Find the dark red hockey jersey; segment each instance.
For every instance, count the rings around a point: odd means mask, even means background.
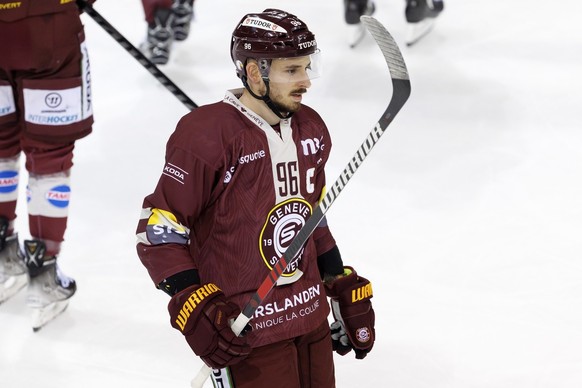
[[[325,190],[325,167],[331,148],[331,139],[321,116],[305,105],[289,119],[281,120],[278,131],[240,103],[233,91],[227,93],[223,101],[198,108],[182,118],[167,144],[165,165],[155,191],[145,198],[138,228],[138,255],[156,284],[175,273],[194,268],[198,269],[202,283],[212,282],[242,308],[257,289],[275,263],[310,216]],[[301,335],[313,330],[327,318],[329,310],[317,263],[317,256],[333,248],[336,244],[326,224],[320,225],[294,260],[290,263],[281,279],[258,309],[252,321],[253,331],[247,336],[252,346],[258,346]]]
[[[37,16],[73,10],[79,11],[75,0],[4,0],[0,0],[0,22],[10,22],[23,19],[30,16]],[[95,0],[90,0],[89,3],[93,3]]]

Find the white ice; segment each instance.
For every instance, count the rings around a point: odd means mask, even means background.
[[[578,109],[582,107],[582,30],[579,26],[582,4],[578,1],[508,0],[449,0],[433,31],[412,49],[405,46],[404,0],[377,1],[377,16],[400,44],[411,75],[412,95],[388,131],[327,214],[345,260],[373,282],[377,337],[374,349],[365,360],[336,356],[337,388],[366,387],[425,388],[580,388],[582,383],[582,127]],[[143,197],[153,190],[163,163],[165,141],[187,109],[87,15],[83,15],[91,58],[96,123],[93,134],[77,143],[69,224],[60,261],[63,271],[76,278],[79,288],[66,313],[37,333],[32,332],[23,292],[0,307],[0,387],[7,388],[187,387],[201,365],[178,332],[170,327],[166,310],[167,296],[155,289],[135,253],[135,230]],[[382,56],[369,36],[357,49],[348,49],[341,0],[198,0],[191,37],[174,47],[170,64],[161,68],[198,105],[220,100],[226,89],[240,86],[228,53],[230,33],[243,14],[275,6],[298,14],[316,34],[324,57],[324,76],[314,83],[304,102],[320,112],[333,134],[334,148],[327,170],[330,183],[334,181],[385,108],[392,90]],[[98,0],[95,8],[137,46],[146,34],[139,0]],[[22,238],[27,238],[24,186],[17,225]]]

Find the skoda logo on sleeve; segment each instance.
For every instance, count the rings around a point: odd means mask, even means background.
[[[260,243],[259,243],[261,255],[265,263],[270,270],[286,250],[312,213],[312,208],[310,204],[303,199],[297,198],[292,198],[276,205],[269,213],[260,235]],[[297,270],[303,252],[302,248],[293,259],[289,263],[282,276],[293,276]]]

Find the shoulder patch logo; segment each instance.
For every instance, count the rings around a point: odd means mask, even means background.
[[[147,222],[146,231],[147,237],[149,242],[154,245],[170,243],[186,244],[189,238],[188,235],[189,231],[182,225],[178,221],[173,213],[161,209],[153,208]]]
[[[181,184],[184,184],[185,178],[188,174],[186,171],[179,167],[175,165],[168,162],[164,167],[163,171],[163,175],[165,175],[177,181]]]

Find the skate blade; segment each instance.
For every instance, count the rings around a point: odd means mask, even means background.
[[[354,48],[360,44],[365,37],[366,33],[366,30],[362,23],[348,25],[348,41],[350,48]]]
[[[27,274],[23,274],[19,275],[15,275],[8,278],[4,283],[0,284],[0,304],[6,301],[18,293],[22,289],[27,285],[28,279]]]
[[[406,42],[407,46],[412,46],[420,40],[429,33],[432,29],[434,25],[434,19],[428,18],[416,23],[408,23],[408,32]]]
[[[34,332],[38,331],[48,323],[64,312],[67,307],[69,302],[68,300],[54,302],[46,306],[41,308],[37,308],[33,309],[32,318],[32,327]]]

